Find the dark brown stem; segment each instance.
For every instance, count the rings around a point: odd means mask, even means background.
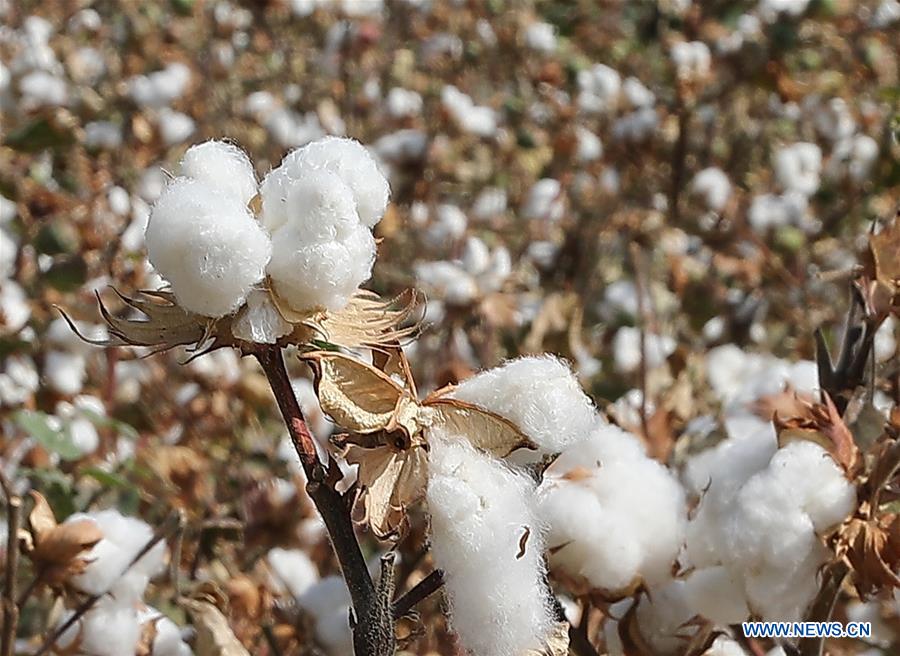
[[[844,580],[849,571],[849,567],[844,561],[839,560],[826,567],[823,572],[823,581],[819,591],[808,612],[807,620],[814,622],[828,622],[831,617]],[[800,656],[822,656],[824,647],[824,636],[822,637],[801,639],[798,645]]]
[[[314,503],[324,522],[351,598],[353,613],[352,623],[356,656],[382,656],[374,652],[374,641],[370,638],[383,632],[382,619],[378,617],[376,590],[356,536],[347,500],[329,484],[328,477],[332,462],[326,467],[319,460],[314,441],[295,396],[280,347],[261,347],[254,354],[265,373],[307,478],[307,492]]]
[[[569,637],[570,650],[578,656],[599,656],[598,652],[591,642],[588,636],[588,626],[591,607],[589,603],[585,602],[582,606],[582,616],[577,626],[570,624],[568,633]]]
[[[4,484],[4,490],[7,495],[7,516],[8,532],[6,549],[5,580],[3,595],[3,622],[2,639],[0,639],[0,655],[5,656],[13,656],[15,643],[16,631],[18,625],[19,609],[16,602],[17,592],[18,546],[18,535],[21,518],[21,510],[22,502],[20,497],[11,494],[8,486]]]
[[[392,613],[395,620],[405,616],[420,602],[441,588],[444,584],[443,573],[440,569],[434,570],[403,595],[395,600],[392,606]]]

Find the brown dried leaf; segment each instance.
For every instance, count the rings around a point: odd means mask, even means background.
[[[896,217],[877,234],[871,234],[869,238],[869,248],[874,266],[875,279],[895,292],[897,283],[900,279],[900,222]]]
[[[197,634],[194,650],[197,656],[249,656],[249,653],[235,636],[224,614],[212,603],[206,600],[192,599],[182,599],[181,603],[190,616]]]
[[[825,404],[805,402],[798,397],[794,406],[796,414],[784,420],[776,413],[773,419],[778,437],[779,445],[783,446],[793,440],[806,440],[814,442],[826,449],[838,464],[850,475],[854,475],[861,464],[860,454],[852,434],[829,396],[824,394]]]
[[[842,527],[839,537],[837,553],[844,556],[853,569],[855,587],[860,595],[865,598],[887,587],[900,587],[900,580],[893,568],[897,566],[897,557],[900,552],[900,546],[895,542],[900,536],[896,515],[883,517],[881,521],[854,518]]]
[[[346,448],[345,457],[349,464],[359,464],[357,479],[362,489],[362,501],[365,514],[362,521],[367,522],[374,534],[382,540],[399,534],[404,524],[407,508],[421,499],[425,491],[427,472],[427,453],[422,442],[402,451],[389,445],[368,449],[353,445]]]
[[[69,578],[84,571],[89,562],[83,555],[103,538],[103,534],[95,522],[88,518],[59,525],[46,499],[39,492],[31,491],[35,504],[29,516],[29,523],[31,527],[31,546],[29,557],[42,574],[42,580],[51,586],[56,586],[64,582]]]
[[[419,421],[428,428],[441,428],[453,435],[464,436],[475,447],[499,457],[504,457],[519,448],[535,449],[536,445],[511,422],[505,418],[472,404],[456,399],[439,397],[427,399],[423,404],[423,411]]]
[[[374,367],[341,353],[328,351],[315,351],[301,356],[313,369],[316,392],[322,409],[339,425],[354,432],[366,434],[384,430],[391,424],[406,393],[394,380]]]
[[[422,301],[422,296],[414,290],[409,290],[388,301],[383,301],[376,293],[366,290],[359,290],[350,300],[344,308],[338,311],[321,313],[305,322],[308,327],[321,334],[324,339],[333,344],[347,348],[366,346],[375,348],[392,345],[403,339],[415,334],[420,329],[416,322],[403,326],[410,318]]]

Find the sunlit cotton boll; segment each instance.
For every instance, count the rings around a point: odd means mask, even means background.
[[[615,109],[621,88],[621,77],[617,71],[603,64],[597,64],[590,69],[578,71],[577,80],[580,91],[577,101],[579,107],[583,112],[596,113],[605,112]]]
[[[86,557],[89,563],[84,572],[72,578],[72,584],[83,592],[91,594],[104,594],[108,592],[120,603],[140,600],[150,579],[161,570],[165,556],[165,543],[161,541],[129,568],[133,560],[150,541],[154,533],[149,525],[136,518],[124,516],[114,509],[84,514],[78,513],[68,517],[67,522],[89,519],[95,521],[104,538],[92,548]]]
[[[544,22],[532,22],[525,30],[525,43],[531,49],[546,54],[554,52],[557,47],[557,41],[555,28],[552,24]]]
[[[274,548],[267,554],[267,561],[271,570],[274,581],[280,587],[286,588],[293,597],[298,598],[310,589],[319,579],[318,569],[306,553],[298,549],[290,549]]]
[[[211,140],[190,147],[185,153],[181,161],[181,172],[184,176],[200,181],[229,195],[246,205],[257,192],[257,182],[253,167],[246,153],[238,147],[225,141]]]
[[[805,142],[800,142],[782,148],[776,151],[773,164],[775,175],[778,182],[785,190],[798,192],[808,197],[813,195],[818,189],[820,185],[820,175],[822,167],[822,155],[821,150],[816,144]]]
[[[269,237],[245,207],[220,189],[198,180],[178,178],[169,185],[152,209],[145,235],[148,257],[153,266],[170,284],[179,304],[188,310],[210,317],[224,316],[238,309],[253,286],[262,280],[272,249]]]
[[[267,227],[273,231],[291,218],[284,205],[287,200],[290,187],[313,171],[323,169],[337,175],[352,193],[360,221],[370,228],[374,227],[384,214],[390,195],[390,188],[376,161],[365,146],[353,139],[333,137],[326,137],[289,153],[278,167],[267,175],[261,187],[263,206],[262,220]]]
[[[177,62],[169,64],[162,70],[145,75],[140,75],[133,77],[128,80],[129,95],[136,104],[143,107],[161,108],[170,104],[184,93],[191,79],[190,69],[183,63]]]
[[[93,607],[60,636],[56,645],[64,650],[78,644],[76,654],[89,654],[93,656],[119,656],[136,653],[141,631],[138,614],[133,604],[123,604],[112,598],[106,597],[100,599]],[[61,626],[69,620],[75,611],[66,611],[61,615],[57,626]]]
[[[496,112],[490,107],[475,105],[471,97],[464,93],[454,86],[448,85],[443,88],[441,95],[442,105],[450,115],[461,130],[483,137],[489,137],[496,133],[498,120]]]
[[[289,226],[278,231],[274,237],[272,257],[267,270],[273,282],[276,291],[296,310],[320,308],[336,310],[345,306],[360,284],[370,277],[375,258],[376,244],[371,231],[363,225],[357,225],[347,240],[316,243],[304,243],[301,232]]]
[[[593,587],[612,591],[623,591],[639,581],[653,586],[667,579],[683,542],[686,522],[686,504],[682,487],[667,468],[646,455],[637,438],[612,425],[601,424],[588,438],[567,448],[547,470],[538,491],[539,515],[548,527],[547,544],[551,552],[550,563],[563,569],[571,575],[585,577]]]
[[[556,453],[583,439],[591,432],[596,420],[595,409],[590,399],[581,388],[574,374],[565,362],[551,355],[520,357],[495,368],[480,373],[460,383],[451,393],[452,397],[474,404],[509,419],[538,446],[537,451],[517,455],[539,458],[543,454]]]
[[[711,54],[708,46],[699,40],[691,42],[678,42],[673,45],[671,51],[671,56],[676,68],[678,77],[684,80],[695,80],[709,75],[711,60]]]
[[[183,641],[180,629],[173,621],[154,608],[148,606],[138,612],[138,620],[143,630],[147,630],[149,626],[153,626],[155,635],[150,646],[151,650],[149,656],[192,656],[194,651]]]
[[[727,176],[720,168],[710,167],[697,172],[691,183],[691,188],[694,193],[703,199],[708,208],[716,212],[721,212],[725,207],[731,195],[732,189],[731,184]]]
[[[540,526],[531,506],[534,484],[530,476],[514,472],[501,462],[477,450],[459,436],[441,436],[432,441],[429,457],[429,479],[426,496],[430,517],[431,547],[436,566],[444,570],[445,592],[449,607],[451,628],[457,633],[463,647],[477,656],[518,656],[528,649],[541,650],[554,623],[544,582],[543,547]]]

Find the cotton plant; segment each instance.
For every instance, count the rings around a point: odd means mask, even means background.
[[[512,264],[509,252],[504,246],[498,246],[491,250],[480,238],[471,236],[466,241],[462,257],[456,261],[439,260],[415,263],[414,269],[419,286],[433,297],[434,301],[441,301],[452,306],[465,306],[484,298],[488,295],[499,291],[512,272]]]

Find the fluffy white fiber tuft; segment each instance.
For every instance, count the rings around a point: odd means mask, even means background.
[[[257,193],[257,182],[253,167],[246,153],[235,145],[223,141],[211,140],[193,146],[186,151],[181,162],[182,175],[205,183],[211,187],[234,197],[242,204],[246,205]]]
[[[542,649],[554,621],[544,583],[543,544],[539,522],[530,505],[535,485],[527,475],[516,473],[501,462],[476,450],[464,439],[447,436],[432,440],[430,456],[430,474],[426,497],[431,518],[432,551],[436,565],[444,571],[446,592],[452,628],[457,632],[461,643],[469,652],[478,656],[519,656],[525,649]]]
[[[550,562],[575,576],[583,576],[595,587],[613,591],[625,590],[639,579],[651,586],[668,579],[683,542],[687,517],[684,491],[668,469],[646,455],[638,439],[613,425],[601,425],[585,440],[567,448],[548,469],[538,492],[539,515],[548,528],[547,544],[552,551]]]
[[[178,301],[184,308],[205,316],[218,317],[232,313],[240,307],[253,286],[262,280],[271,254],[271,243],[268,236],[245,207],[235,202],[233,197],[201,181],[188,178],[178,178],[167,187],[152,209],[145,235],[149,261],[169,283]]]
[[[84,572],[72,578],[73,585],[87,594],[103,594],[108,593],[120,603],[134,602],[141,598],[150,579],[162,569],[165,552],[165,542],[159,542],[129,569],[131,562],[153,537],[153,531],[149,525],[138,519],[121,515],[117,510],[112,509],[85,514],[80,513],[70,516],[66,523],[90,518],[97,524],[104,537],[86,556],[90,562]]]
[[[481,373],[462,382],[452,393],[453,397],[479,406],[509,419],[539,446],[532,454],[537,456],[559,452],[584,439],[592,430],[596,421],[595,409],[591,401],[581,388],[569,366],[559,359],[549,355],[524,357],[510,361],[501,366]]]

